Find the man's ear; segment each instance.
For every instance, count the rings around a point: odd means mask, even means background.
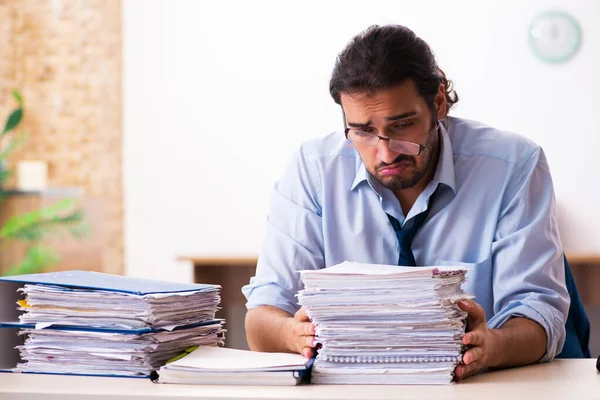
[[[447,102],[445,90],[445,86],[442,84],[440,84],[436,96],[434,100],[437,115],[436,116],[436,120],[441,120],[445,118],[447,114],[448,109],[447,108]]]

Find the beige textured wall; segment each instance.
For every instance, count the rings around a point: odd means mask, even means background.
[[[49,162],[49,187],[81,187],[87,195],[102,197],[105,211],[103,271],[123,274],[123,214],[122,181],[121,26],[121,0],[0,0],[0,116],[5,117],[13,104],[10,94],[13,88],[20,88],[25,98],[26,115],[20,129],[30,137],[21,151],[11,161],[11,165],[18,159],[40,159]]]

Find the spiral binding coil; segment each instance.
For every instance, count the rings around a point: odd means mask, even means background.
[[[462,357],[461,355],[455,357],[451,356],[379,356],[375,357],[371,356],[338,356],[318,355],[323,361],[341,363],[422,363],[445,362],[460,362]]]

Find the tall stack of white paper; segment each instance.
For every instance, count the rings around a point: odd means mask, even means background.
[[[312,372],[312,382],[328,384],[446,384],[452,381],[454,368],[461,360],[463,349],[461,339],[464,333],[466,313],[459,309],[456,303],[461,299],[474,297],[463,292],[461,286],[465,279],[466,270],[459,267],[406,267],[346,262],[320,270],[301,272],[305,287],[298,295],[300,304],[305,306],[308,315],[316,326],[316,340],[321,345]]]
[[[220,301],[219,286],[196,291],[157,293],[142,295],[104,290],[94,290],[35,284],[27,284],[18,291],[26,295],[26,302],[22,303],[20,310],[26,312],[19,317],[21,323],[32,323],[39,327],[54,325],[66,325],[121,329],[137,329],[147,327],[171,329],[180,325],[197,323],[214,319]]]
[[[24,299],[18,301],[21,314],[19,318],[20,335],[26,335],[25,343],[18,347],[22,361],[13,371],[21,372],[58,373],[94,375],[146,376],[189,347],[202,345],[215,346],[224,344],[223,321],[215,319],[220,300],[220,285],[175,284],[76,271],[70,273],[50,275],[41,274],[37,276],[43,283],[26,283],[18,291]],[[26,282],[28,276],[18,278]]]
[[[143,333],[121,333],[106,331],[100,331],[40,329],[20,329],[20,335],[28,335],[24,345],[19,346],[22,362],[16,368],[17,372],[60,373],[94,375],[146,376],[164,364],[169,359],[180,353],[188,347],[199,345],[214,345],[224,343],[220,321],[210,324],[177,331],[166,331]]]

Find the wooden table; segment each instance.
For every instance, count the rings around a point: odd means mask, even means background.
[[[550,363],[481,374],[454,385],[436,386],[388,386],[348,385],[344,386],[308,385],[293,387],[268,387],[202,386],[155,384],[146,379],[74,377],[65,376],[0,373],[0,400],[103,400],[107,399],[124,400],[163,399],[175,400],[182,399],[239,399],[342,400],[371,399],[375,400],[394,399],[472,399],[476,400],[535,399],[600,399],[600,375],[595,368],[596,359],[575,360],[558,360]]]
[[[248,349],[245,337],[244,321],[245,315],[245,298],[241,292],[241,287],[247,284],[255,273],[257,261],[257,256],[249,255],[241,257],[211,257],[189,256],[179,257],[178,260],[192,263],[194,270],[194,281],[198,283],[207,283],[218,284],[223,287],[222,296],[222,311],[217,315],[227,320],[226,327],[228,331],[225,346],[233,348]],[[600,307],[600,254],[592,253],[585,253],[567,252],[567,257],[571,266],[582,301],[589,310]],[[595,337],[593,332],[592,339],[593,344]],[[600,348],[599,344],[594,345]]]
[[[246,285],[255,274],[257,261],[257,256],[249,256],[233,258],[217,257],[179,257],[177,261],[186,261],[192,263],[194,270],[194,282],[199,283],[217,284],[222,286],[221,303],[222,310],[217,313],[217,317],[226,319],[226,347],[241,349],[248,349],[245,333],[245,318],[246,310],[245,306],[246,300],[241,291],[242,286]]]
[[[567,257],[582,301],[586,307],[596,307],[600,306],[600,254],[594,253],[581,253],[567,252]]]

